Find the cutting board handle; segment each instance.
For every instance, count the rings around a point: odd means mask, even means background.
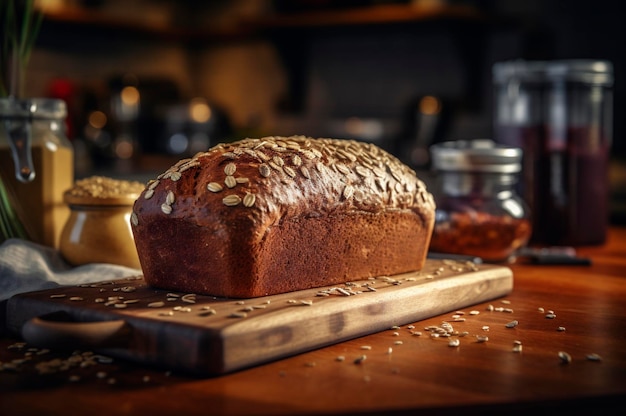
[[[26,322],[22,328],[22,336],[27,343],[35,346],[59,349],[83,349],[87,348],[94,349],[128,347],[132,330],[126,321],[118,320],[91,322],[79,322],[71,321],[68,314],[64,312],[58,312],[33,318]]]

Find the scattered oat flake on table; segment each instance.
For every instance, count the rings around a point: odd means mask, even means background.
[[[559,359],[560,357],[561,362],[565,364],[569,364],[570,363],[572,359],[570,355],[566,352],[563,351],[559,351],[558,354]]]
[[[600,361],[602,360],[601,356],[595,353],[591,353],[586,355],[586,359],[590,361]]]
[[[365,355],[361,355],[354,360],[354,364],[360,364],[367,359],[367,356]]]

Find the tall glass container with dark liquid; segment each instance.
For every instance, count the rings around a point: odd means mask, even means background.
[[[531,243],[550,245],[589,245],[602,244],[606,238],[609,214],[609,191],[608,164],[612,140],[613,94],[613,70],[611,62],[590,60],[563,60],[559,61],[512,61],[496,63],[493,68],[494,96],[494,138],[498,143],[523,148],[523,172],[520,191],[529,206],[533,220],[533,233]]]

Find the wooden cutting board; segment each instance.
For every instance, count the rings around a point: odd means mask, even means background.
[[[511,292],[513,287],[513,271],[503,266],[428,259],[423,271],[388,277],[380,277],[345,284],[245,300],[229,299],[169,292],[148,287],[141,276],[86,285],[59,288],[17,295],[9,299],[7,306],[7,330],[23,336],[27,342],[44,347],[90,348],[101,353],[146,364],[206,375],[219,375],[390,328],[395,325],[403,325],[503,296]]]

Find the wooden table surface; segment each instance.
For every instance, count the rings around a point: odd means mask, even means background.
[[[227,375],[213,378],[198,378],[102,357],[88,351],[50,352],[20,344],[5,334],[0,340],[0,415],[150,415],[169,414],[186,415],[205,414],[228,415],[358,414],[435,414],[470,413],[527,414],[542,411],[555,411],[573,414],[622,414],[626,406],[626,228],[613,227],[605,246],[578,248],[578,254],[591,258],[592,266],[581,266],[512,264],[516,286],[509,296],[463,309],[455,321],[454,312]],[[446,320],[463,336],[434,337],[428,327],[441,327]],[[566,352],[572,361],[566,362],[558,355]],[[449,346],[451,339],[458,339],[461,345]],[[518,326],[506,326],[516,320]]]

